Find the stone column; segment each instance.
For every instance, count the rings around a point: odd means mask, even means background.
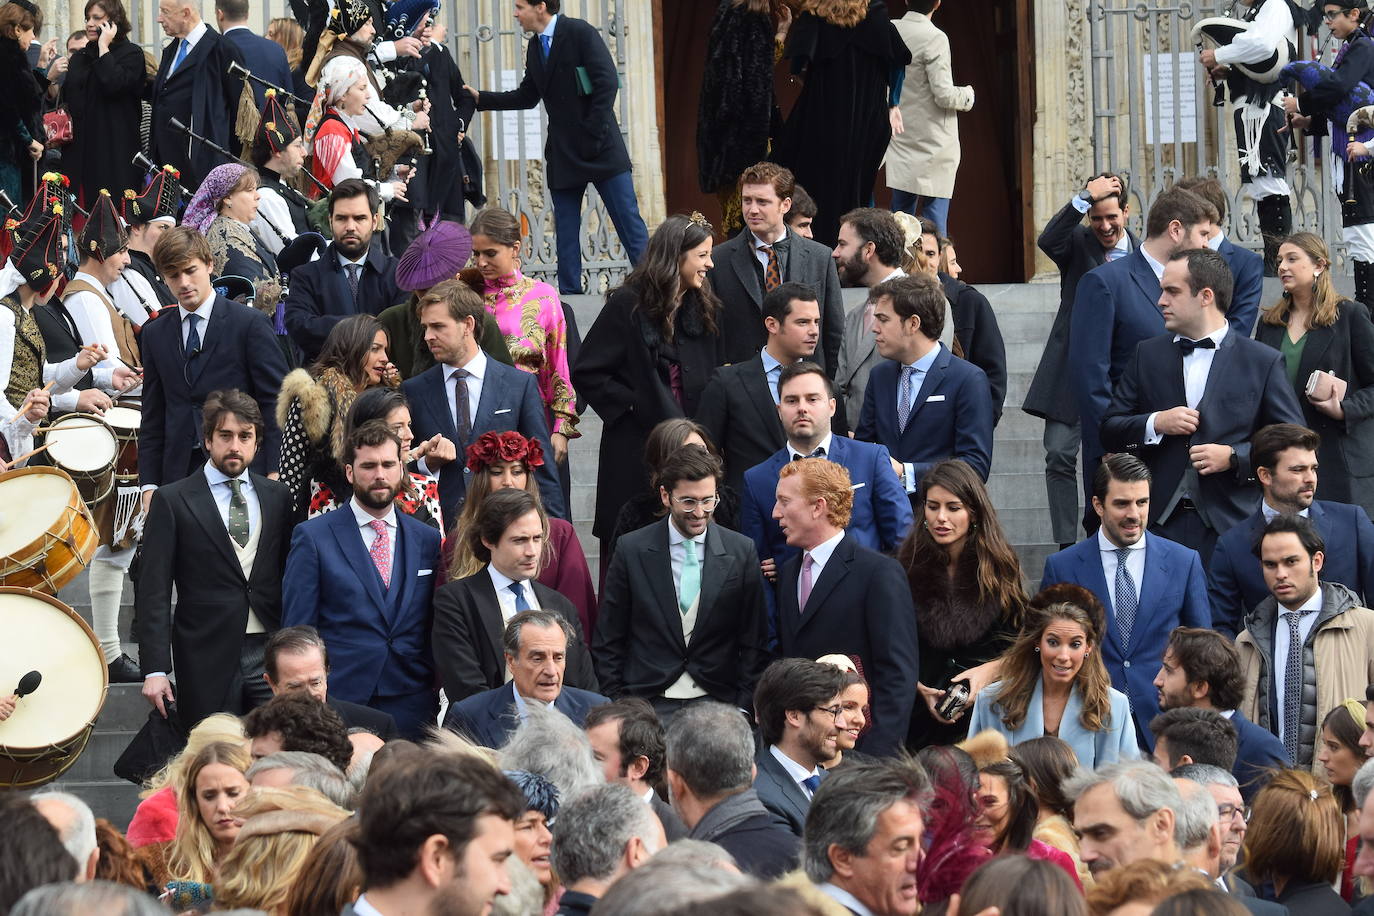
[[[1034,6],[1036,73],[1035,125],[1033,129],[1033,226],[1027,228],[1035,235],[1083,183],[1092,167],[1092,89],[1087,78],[1090,71],[1090,36],[1086,0],[1037,0]],[[1034,276],[1043,277],[1057,273],[1053,263],[1037,250]]]

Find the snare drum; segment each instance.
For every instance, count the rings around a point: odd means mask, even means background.
[[[0,615],[5,621],[5,639],[0,644],[0,690],[8,696],[26,673],[35,670],[43,676],[39,687],[32,693],[19,699],[12,715],[0,725],[0,787],[30,788],[54,780],[73,765],[86,746],[107,694],[108,673],[95,633],[71,608],[54,598],[19,588],[0,587]]]
[[[93,517],[74,482],[62,470],[46,467],[26,467],[0,475],[0,585],[27,587],[54,594],[77,575],[91,560],[98,545],[98,535]]]
[[[123,398],[124,406],[115,406],[108,409],[102,419],[114,432],[117,442],[117,453],[114,467],[115,479],[120,482],[134,481],[138,480],[138,437],[141,419],[141,413],[138,405]]]
[[[47,427],[45,442],[48,446],[47,452],[52,464],[66,472],[76,484],[87,505],[93,507],[109,496],[114,488],[114,467],[118,451],[118,442],[114,431],[99,416],[78,413],[65,415]]]

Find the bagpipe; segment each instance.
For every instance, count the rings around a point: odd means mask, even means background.
[[[1356,117],[1361,111],[1374,105],[1374,89],[1362,81],[1355,84],[1348,94],[1327,111],[1332,128],[1332,150],[1343,156],[1347,143],[1352,140],[1369,145],[1374,139],[1374,111]],[[1315,89],[1324,80],[1337,78],[1333,67],[1314,61],[1294,61],[1282,68],[1281,79],[1293,81],[1308,91]],[[1355,157],[1351,162],[1369,163],[1370,156]]]

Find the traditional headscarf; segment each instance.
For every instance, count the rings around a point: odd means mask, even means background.
[[[339,56],[330,60],[321,70],[317,90],[307,117],[304,133],[306,152],[310,153],[321,121],[329,109],[337,106],[349,89],[360,80],[367,77],[367,68],[363,62],[350,56]]]
[[[182,224],[192,226],[204,235],[218,214],[218,205],[249,169],[245,165],[236,162],[223,164],[211,170],[195,193],[187,207]]]

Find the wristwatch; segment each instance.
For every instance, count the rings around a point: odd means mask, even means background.
[[[1088,189],[1085,188],[1077,194],[1077,198],[1085,202],[1090,205],[1094,204],[1095,200]]]

